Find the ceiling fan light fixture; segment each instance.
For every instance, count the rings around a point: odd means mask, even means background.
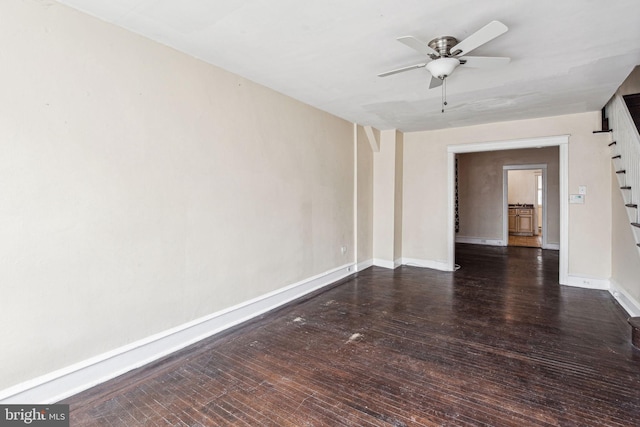
[[[451,75],[457,66],[460,65],[460,61],[456,58],[448,57],[442,57],[432,61],[427,64],[426,67],[433,76],[441,80]]]

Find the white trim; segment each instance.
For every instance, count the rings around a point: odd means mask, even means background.
[[[454,271],[454,269],[449,267],[448,262],[440,261],[426,260],[410,258],[402,258],[402,264],[405,265],[438,270],[443,271]]]
[[[358,137],[357,139],[358,131],[358,127],[357,123],[354,123],[353,128],[353,143],[354,145],[353,150],[354,154],[353,165],[353,252],[352,250],[354,263],[357,263],[358,255]]]
[[[569,193],[568,187],[569,183],[569,165],[568,135],[565,143],[559,145],[559,181],[560,203],[560,231],[559,254],[559,284],[565,284],[568,282],[569,248]]]
[[[380,259],[374,258],[373,261],[373,265],[376,266],[385,268],[390,269],[395,269],[395,265],[393,261],[391,261]]]
[[[0,403],[5,404],[17,403],[44,404],[51,404],[163,357],[197,342],[283,305],[304,295],[332,284],[352,274],[355,266],[351,263],[341,266],[234,306],[159,333],[94,357],[0,391]]]
[[[542,249],[555,250],[559,251],[560,249],[560,245],[555,243],[547,243],[547,244],[542,246]]]
[[[510,170],[532,170],[545,169],[548,167],[546,163],[542,164],[527,164],[507,165],[503,165],[503,169]]]
[[[609,291],[612,295],[617,301],[625,310],[630,317],[636,317],[640,316],[640,302],[632,296],[622,287],[614,280],[611,278]]]
[[[483,245],[496,246],[506,246],[505,241],[498,239],[490,239],[473,237],[459,236],[455,236],[455,243],[463,243]]]
[[[508,224],[509,220],[508,215],[508,172],[512,170],[541,170],[542,180],[542,240],[541,245],[543,249],[547,247],[548,228],[547,219],[547,163],[544,164],[532,164],[510,165],[503,165],[503,239],[508,242]],[[538,214],[534,209],[534,215]],[[538,223],[535,220],[533,224]],[[535,193],[537,196],[537,188]]]
[[[400,267],[402,264],[402,258],[398,258],[394,260],[394,269]]]
[[[456,153],[450,151],[447,156],[447,188],[448,200],[447,207],[448,211],[447,230],[447,256],[446,265],[447,263],[446,271],[454,271],[455,267],[455,157]]]
[[[556,146],[568,143],[569,134],[564,135],[550,136],[546,137],[519,139],[511,140],[473,143],[449,145],[446,150],[450,153],[469,153],[474,152],[497,151],[516,149],[544,147]]]
[[[568,250],[569,226],[568,211],[568,153],[569,135],[563,135],[535,138],[465,144],[447,145],[448,183],[448,221],[447,240],[448,258],[446,262],[452,271],[455,263],[455,234],[454,225],[455,221],[454,202],[455,175],[454,171],[455,159],[456,154],[464,153],[493,151],[554,146],[559,146],[559,161],[560,225],[559,284],[566,284],[568,280],[568,265],[569,255]]]
[[[369,260],[364,261],[357,264],[356,266],[356,270],[357,272],[362,271],[374,265],[374,261],[373,259],[369,259]]]
[[[563,284],[567,286],[583,288],[589,289],[606,290],[610,290],[610,281],[607,279],[601,279],[589,277],[577,276],[573,275],[569,275],[567,282]]]

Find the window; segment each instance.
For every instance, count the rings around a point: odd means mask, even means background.
[[[540,206],[542,205],[542,175],[538,175],[536,176],[537,190],[537,205]]]

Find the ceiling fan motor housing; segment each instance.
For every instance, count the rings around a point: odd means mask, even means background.
[[[451,49],[459,42],[456,38],[449,36],[443,36],[434,39],[429,42],[428,46],[439,53],[440,57],[446,57],[451,56]]]

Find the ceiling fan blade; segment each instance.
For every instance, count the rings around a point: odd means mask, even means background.
[[[432,57],[432,55],[439,56],[439,53],[430,47],[425,43],[411,36],[404,36],[396,39],[400,42],[426,56]]]
[[[397,69],[392,70],[378,74],[379,77],[384,77],[398,73],[424,67],[426,66],[426,63],[420,63],[422,64],[417,64]]]
[[[467,54],[478,47],[492,40],[508,31],[508,27],[499,21],[492,21],[451,48],[452,54],[459,56]]]
[[[508,64],[510,61],[510,57],[486,57],[469,56],[465,57],[460,57],[461,66],[475,68],[488,68],[497,67]]]
[[[441,86],[443,84],[443,80],[440,79],[432,76],[430,83],[429,88],[430,89]]]

